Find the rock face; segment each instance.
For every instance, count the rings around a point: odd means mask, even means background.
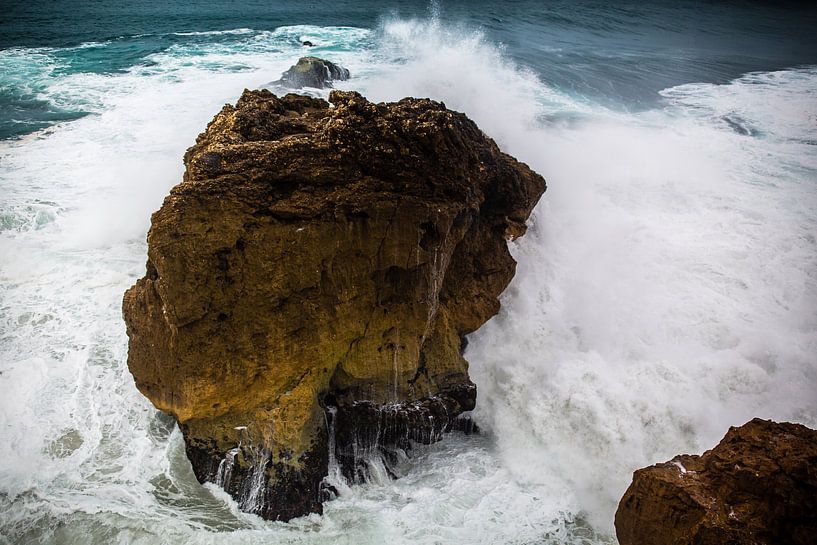
[[[331,463],[352,480],[364,478],[366,456],[388,456],[413,441],[429,443],[460,423],[456,416],[474,407],[476,393],[462,356],[466,336],[499,311],[498,297],[516,271],[505,241],[523,235],[529,214],[546,187],[543,178],[504,153],[467,118],[432,100],[408,99],[389,104],[372,104],[355,92],[331,92],[330,102],[292,94],[279,98],[267,91],[246,91],[235,106],[225,106],[185,155],[186,173],[151,219],[146,275],[125,293],[123,308],[129,339],[128,363],[138,388],[160,409],[175,416],[184,435],[188,457],[199,480],[216,482],[236,498],[242,509],[283,520],[320,510],[327,493],[322,484]]]
[[[332,81],[344,81],[349,79],[350,75],[349,70],[329,61],[316,57],[309,56],[300,58],[296,64],[283,73],[281,78],[277,83],[282,86],[292,89],[299,89],[304,87],[321,88],[332,88]]]
[[[668,462],[637,470],[631,485],[620,502],[615,519],[617,536],[621,545],[807,545],[817,543],[817,432],[801,425],[755,419],[740,427],[733,427],[716,447],[700,456],[681,455]]]

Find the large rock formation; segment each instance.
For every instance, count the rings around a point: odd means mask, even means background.
[[[282,520],[321,510],[322,482],[331,459],[352,480],[366,476],[362,458],[408,447],[411,441],[432,442],[457,423],[457,415],[474,407],[476,391],[462,356],[466,336],[499,311],[498,297],[516,270],[505,241],[524,234],[526,220],[545,188],[544,179],[504,153],[465,116],[431,100],[407,99],[391,104],[373,104],[354,92],[332,92],[330,102],[291,94],[280,99],[267,91],[246,91],[235,106],[225,106],[185,155],[186,173],[151,219],[146,276],[126,292],[123,309],[129,338],[128,364],[139,389],[160,409],[175,416],[185,437],[187,452],[199,481],[217,482],[238,500],[241,509]]]
[[[615,519],[617,536],[621,545],[810,545],[817,543],[817,432],[801,425],[755,419],[740,427],[733,427],[716,447],[700,456],[681,455],[671,461],[635,471],[632,483],[621,500]]]
[[[276,83],[284,87],[292,89],[300,89],[304,87],[321,88],[333,88],[333,81],[341,81],[348,80],[350,76],[349,70],[332,62],[316,57],[309,56],[300,58],[297,63],[288,69]]]

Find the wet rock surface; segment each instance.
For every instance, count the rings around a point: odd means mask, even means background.
[[[380,458],[386,471],[393,476],[397,475],[392,469],[399,457],[398,449],[404,452],[411,450],[412,442],[430,444],[441,439],[444,433],[454,430],[468,434],[478,430],[469,417],[460,418],[461,412],[473,409],[476,396],[476,387],[470,383],[464,383],[458,387],[442,392],[438,395],[411,402],[391,403],[384,405],[378,405],[369,401],[357,401],[341,407],[329,406],[329,425],[332,436],[330,443],[337,463],[343,475],[349,482],[360,483],[368,480],[369,463],[372,458]]]
[[[349,70],[330,61],[316,57],[309,56],[300,58],[297,63],[283,73],[281,79],[274,83],[285,88],[294,89],[300,89],[305,87],[318,88],[333,88],[333,81],[344,81],[349,79],[350,75]],[[312,46],[311,42],[305,42],[304,45]]]
[[[681,455],[671,461],[635,471],[632,483],[621,500],[615,519],[617,536],[621,545],[802,545],[817,543],[817,432],[801,425],[755,419],[740,427],[733,427],[716,447],[700,456]]]
[[[545,188],[544,179],[504,153],[465,116],[431,100],[407,99],[392,104],[373,104],[356,93],[333,91],[328,102],[295,94],[281,98],[264,91],[246,91],[235,105],[225,106],[185,155],[186,174],[151,219],[146,275],[125,293],[123,310],[129,337],[129,367],[141,392],[178,421],[198,480],[218,483],[237,499],[242,509],[281,520],[320,510],[329,455],[329,413],[334,413],[333,453],[348,477],[359,473],[360,451],[383,452],[415,442],[435,442],[446,429],[462,425],[457,415],[474,407],[476,392],[462,354],[464,338],[500,310],[497,298],[514,275],[515,266],[506,241],[525,232],[525,222]]]

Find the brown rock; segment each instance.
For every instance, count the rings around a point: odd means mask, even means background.
[[[387,455],[392,448],[407,448],[411,441],[433,442],[454,425],[458,414],[473,408],[476,394],[461,353],[465,337],[499,310],[498,297],[515,272],[505,239],[523,234],[527,217],[546,187],[543,178],[504,153],[467,118],[431,100],[407,99],[392,104],[373,104],[354,92],[332,92],[330,102],[291,94],[280,99],[267,91],[246,91],[235,106],[225,106],[185,155],[186,174],[153,216],[148,239],[147,274],[125,293],[123,309],[129,337],[129,367],[140,390],[160,409],[176,417],[184,434],[188,455],[199,480],[217,482],[238,500],[241,509],[283,520],[321,510],[322,484],[331,454],[351,479],[362,475],[360,452]]]
[[[755,419],[740,427],[733,427],[716,447],[700,456],[681,455],[671,461],[635,471],[632,483],[621,500],[615,518],[617,536],[621,545],[812,545],[817,543],[817,432],[801,425]]]

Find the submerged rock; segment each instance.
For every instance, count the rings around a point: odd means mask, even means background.
[[[716,447],[700,456],[681,455],[671,461],[635,471],[632,483],[621,500],[615,518],[616,534],[621,545],[807,545],[817,543],[817,432],[801,425],[755,419],[740,427],[733,427]]]
[[[290,89],[299,89],[304,87],[321,88],[332,88],[332,81],[344,81],[349,79],[350,73],[348,69],[326,60],[316,57],[309,56],[300,58],[297,63],[283,73],[281,79],[276,82],[277,84]],[[312,45],[309,41],[303,45]]]
[[[148,239],[147,274],[125,293],[123,310],[129,338],[128,364],[139,389],[160,409],[175,416],[185,437],[187,454],[200,481],[216,482],[237,499],[241,508],[272,519],[286,519],[321,510],[322,484],[331,459],[353,480],[365,477],[364,458],[408,447],[412,440],[430,444],[452,427],[463,428],[456,416],[474,407],[476,392],[463,357],[464,337],[499,311],[498,297],[513,276],[515,268],[506,240],[524,234],[526,219],[546,187],[543,178],[504,153],[465,116],[429,99],[406,99],[390,104],[372,104],[355,92],[332,92],[329,101],[294,95],[279,98],[265,90],[245,92],[235,106],[226,105],[186,153],[184,177],[153,216]]]

